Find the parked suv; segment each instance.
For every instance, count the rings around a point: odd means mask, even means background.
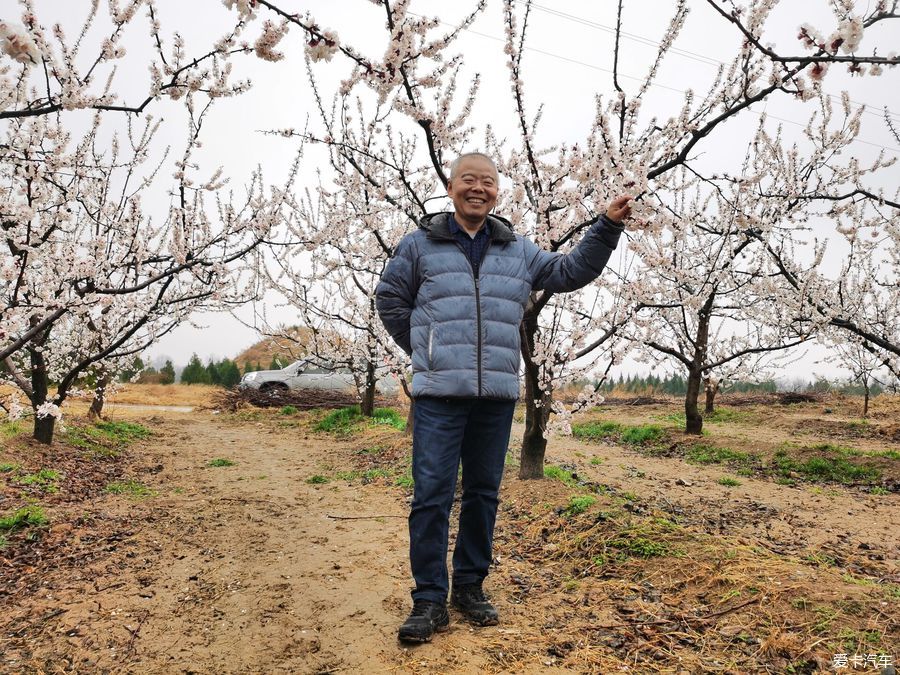
[[[350,372],[344,369],[330,370],[306,360],[299,360],[279,370],[269,370],[246,373],[239,383],[239,388],[251,388],[266,392],[285,391],[291,389],[316,389],[356,393],[356,384]],[[383,378],[377,385],[378,392],[387,395],[395,395],[398,388],[391,378]]]

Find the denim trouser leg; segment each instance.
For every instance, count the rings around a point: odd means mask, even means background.
[[[492,543],[498,503],[498,494],[503,472],[515,403],[514,401],[479,401],[471,410],[461,450],[463,487],[459,521],[459,530],[453,557],[453,584],[481,583],[487,575],[492,559]]]
[[[454,579],[462,584],[483,579],[490,563],[493,529],[497,506],[497,497],[509,436],[515,401],[491,401],[472,399],[446,399],[418,398],[414,408],[413,477],[415,482],[414,495],[409,521],[411,566],[416,585],[412,598],[445,602],[449,587],[446,563],[448,544],[449,517],[454,495],[459,464],[462,458],[464,487],[460,519],[460,530],[454,555]]]

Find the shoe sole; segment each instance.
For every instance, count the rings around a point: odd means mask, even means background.
[[[464,618],[468,623],[483,627],[490,626],[499,625],[500,622],[499,617],[491,618],[479,618],[474,616],[469,613],[462,607],[456,604],[451,604],[455,609],[462,614]]]
[[[481,627],[494,626],[500,624],[499,618],[495,619],[479,619],[467,616],[463,616],[468,623]]]
[[[433,637],[433,634],[427,637],[409,636],[398,635],[398,640],[405,643],[423,644],[431,641]],[[434,633],[440,633],[448,631],[450,627],[449,620],[447,624],[435,626]]]

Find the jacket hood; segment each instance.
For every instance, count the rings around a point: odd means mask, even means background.
[[[449,227],[449,218],[452,212],[440,212],[424,216],[419,223],[419,227],[427,232],[427,236],[432,239],[453,239]],[[492,241],[507,242],[515,241],[516,237],[512,229],[512,224],[506,219],[489,213],[487,218],[491,226],[491,237]]]

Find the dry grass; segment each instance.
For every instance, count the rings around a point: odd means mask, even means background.
[[[174,384],[169,385],[155,384],[135,384],[121,384],[119,390],[106,400],[112,404],[187,406],[201,406],[209,404],[214,393],[222,391],[219,387],[198,384],[194,385]],[[28,403],[23,394],[17,389],[6,385],[0,385],[0,398],[16,393],[24,404]],[[93,393],[87,392],[79,398],[73,397],[68,401],[72,403],[83,402],[90,402]]]
[[[850,578],[846,571],[794,557],[777,555],[754,543],[730,537],[712,536],[672,522],[653,512],[638,516],[628,512],[620,498],[600,494],[594,507],[575,517],[564,511],[570,492],[558,484],[509,481],[497,533],[496,551],[504,562],[490,583],[512,602],[518,636],[515,645],[500,636],[485,649],[498,670],[514,672],[541,664],[568,668],[578,672],[612,672],[628,663],[639,672],[810,672],[829,669],[834,653],[890,653],[900,626],[887,609],[897,586]]]
[[[221,391],[220,387],[197,384],[192,385],[178,384],[165,385],[157,384],[125,384],[122,389],[109,398],[109,403],[114,404],[155,405],[180,406],[203,406],[209,404],[214,394]]]

